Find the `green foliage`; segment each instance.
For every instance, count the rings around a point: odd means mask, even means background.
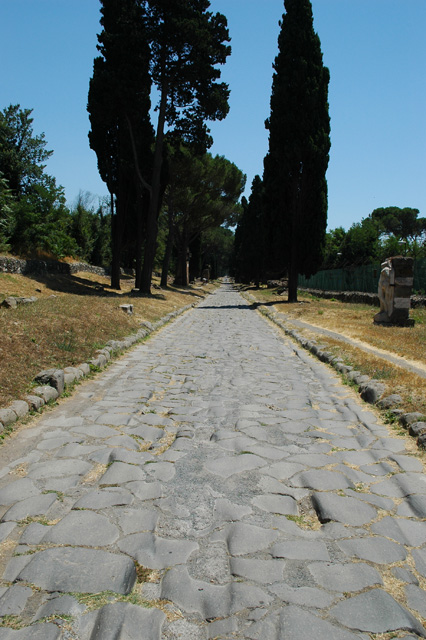
[[[182,147],[169,157],[170,173],[170,181],[165,197],[169,226],[178,258],[176,264],[176,281],[183,285],[187,284],[186,277],[186,263],[189,246],[194,254],[193,243],[198,239],[202,239],[207,231],[219,228],[223,225],[234,226],[240,212],[240,206],[238,202],[245,185],[245,175],[231,162],[222,156],[212,156],[209,152],[197,157],[190,149]],[[194,275],[198,275],[202,265],[197,264]],[[201,247],[198,247],[198,260],[201,261]]]
[[[426,218],[418,218],[419,210],[410,208],[387,207],[376,209],[359,223],[354,223],[346,233],[342,227],[327,232],[325,257],[323,264],[324,269],[340,268],[342,267],[381,262],[388,257],[402,254],[417,257],[422,257],[426,255]]]
[[[289,300],[297,299],[297,277],[299,273],[309,276],[321,266],[327,219],[327,186],[325,176],[328,164],[330,144],[330,125],[327,100],[329,79],[329,71],[323,64],[320,42],[318,36],[314,31],[312,9],[310,0],[284,0],[286,12],[283,16],[278,40],[279,52],[275,60],[271,100],[271,112],[266,124],[269,134],[269,149],[264,165],[265,208],[268,236],[267,245],[271,268],[280,271],[287,270],[289,274]]]
[[[201,237],[201,245],[200,249],[201,257],[201,270],[209,264],[211,280],[220,277],[230,274],[230,267],[233,253],[234,241],[234,233],[229,229],[221,226],[209,230],[203,233]]]
[[[13,227],[13,211],[12,213],[13,200],[12,193],[8,186],[7,180],[3,176],[0,171],[0,251],[5,251],[9,250],[10,246],[8,243]]]
[[[77,254],[80,258],[88,263],[106,267],[110,264],[111,257],[110,236],[110,214],[105,211],[107,208],[107,203],[100,203],[96,210],[93,201],[93,197],[89,192],[84,193],[80,192],[76,202],[70,213],[71,217],[70,232],[77,245]]]
[[[243,213],[237,227],[235,238],[235,257],[234,270],[237,281],[249,284],[253,279],[258,286],[261,279],[264,273],[265,245],[265,234],[263,204],[263,182],[257,174],[252,183],[251,194],[248,202],[244,199],[243,206]]]
[[[32,127],[33,119],[30,117],[33,109],[21,109],[19,104],[6,107],[0,114],[0,164],[1,170],[14,197],[19,197],[30,192],[34,186],[43,181],[45,165],[43,164],[54,152],[45,150],[46,142],[44,133],[34,136]]]

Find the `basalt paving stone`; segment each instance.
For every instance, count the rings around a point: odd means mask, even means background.
[[[284,450],[277,447],[270,447],[258,444],[256,445],[251,445],[247,447],[247,450],[252,453],[267,459],[272,460],[281,460],[289,456],[288,452]]]
[[[83,476],[92,469],[92,464],[89,463],[82,460],[66,459],[61,459],[61,460],[36,463],[31,466],[28,473],[28,476],[33,479],[55,478],[59,477],[75,475]]]
[[[259,495],[252,499],[252,504],[262,510],[272,513],[287,515],[299,515],[297,501],[290,496],[270,495]]]
[[[353,483],[344,475],[340,472],[317,469],[309,471],[304,471],[291,477],[291,484],[296,487],[303,487],[321,491],[345,489],[354,487]]]
[[[227,525],[223,530],[212,535],[211,541],[226,541],[229,552],[232,556],[237,556],[257,552],[265,549],[275,542],[279,535],[278,531],[273,531],[249,524],[241,523]]]
[[[289,487],[288,485],[272,477],[268,476],[261,476],[258,486],[259,490],[265,491],[265,492],[279,495],[290,496],[296,500],[301,500],[310,494],[309,490],[302,488]]]
[[[80,618],[78,626],[78,640],[100,640],[117,639],[130,640],[134,639],[147,640],[160,640],[162,627],[166,618],[165,614],[157,609],[146,609],[126,602],[118,602],[104,606],[98,610],[84,615]]]
[[[211,473],[221,476],[223,478],[228,478],[235,474],[241,473],[266,466],[266,461],[258,456],[251,454],[240,454],[242,455],[230,456],[226,456],[213,460],[209,460],[205,463],[204,468]]]
[[[310,467],[315,467],[320,468],[332,464],[337,463],[337,460],[334,460],[332,456],[330,456],[320,453],[300,453],[302,454],[291,456],[291,463],[297,463],[301,465]]]
[[[34,594],[31,588],[18,585],[11,585],[0,598],[0,617],[8,615],[18,615],[23,611],[29,598]]]
[[[426,578],[426,548],[421,550],[412,550],[412,556],[414,560],[416,569],[422,576]]]
[[[398,507],[397,511],[397,515],[400,516],[415,517],[426,518],[426,495],[417,495],[415,494],[406,496],[402,502]]]
[[[119,532],[116,526],[109,522],[108,518],[104,516],[88,510],[80,510],[76,511],[72,511],[59,522],[50,528],[44,537],[42,541],[59,544],[80,545],[97,547],[110,545],[116,541],[119,536]]]
[[[121,539],[118,544],[121,551],[133,557],[140,565],[153,569],[163,569],[178,564],[182,564],[186,562],[191,554],[199,548],[196,542],[185,540],[165,539],[150,533],[136,533]]]
[[[415,547],[422,546],[426,541],[426,522],[419,522],[387,516],[378,522],[373,524],[371,528],[372,531],[388,538],[390,538],[402,544]]]
[[[117,487],[111,487],[108,489],[90,491],[84,495],[74,504],[73,509],[90,509],[97,510],[119,505],[130,505],[133,501],[133,497],[130,491],[126,489]]]
[[[215,523],[232,522],[242,519],[243,517],[252,513],[252,509],[246,505],[238,505],[226,499],[219,499],[215,501],[213,516]]]
[[[317,560],[330,561],[330,557],[326,546],[324,542],[317,540],[289,540],[287,541],[275,544],[270,550],[271,554],[274,558],[281,558],[297,560]]]
[[[87,426],[83,426],[73,427],[71,430],[75,433],[79,433],[84,435],[90,438],[103,438],[112,437],[117,434],[117,430],[107,426],[101,425],[91,425]]]
[[[275,463],[267,466],[266,468],[262,469],[262,473],[273,477],[278,480],[286,480],[290,478],[303,469],[304,465],[293,462],[282,461],[282,462]]]
[[[308,568],[317,584],[327,589],[343,593],[360,591],[366,587],[383,584],[382,578],[376,569],[362,562],[356,563],[336,563],[316,562],[308,565]]]
[[[164,429],[147,425],[141,425],[139,426],[126,427],[123,432],[131,436],[137,436],[141,438],[146,441],[154,442],[164,436]]]
[[[242,577],[252,581],[261,583],[265,585],[271,584],[275,582],[279,582],[283,580],[283,573],[285,566],[285,561],[279,560],[245,559],[247,558],[230,558],[230,567],[232,575]]]
[[[84,445],[77,443],[69,443],[59,449],[56,454],[58,458],[71,458],[82,457],[90,454],[97,450],[100,447],[97,445]]]
[[[213,585],[203,581],[194,579],[190,577],[185,567],[171,568],[163,578],[161,588],[161,597],[171,601],[184,611],[198,613],[206,620],[225,617],[249,607],[251,608],[268,604],[272,598],[264,591],[258,587],[239,583],[231,583],[227,585]],[[181,589],[184,583],[186,589]]]
[[[234,451],[237,453],[244,451],[247,453],[247,448],[254,444],[254,440],[251,438],[243,436],[237,436],[233,438],[222,439],[218,442],[218,446],[222,449],[229,451]]]
[[[140,508],[122,508],[120,509],[116,509],[112,512],[119,526],[125,535],[147,531],[153,532],[155,529],[159,515],[157,511]]]
[[[85,610],[86,606],[80,603],[73,597],[69,595],[58,596],[53,597],[43,604],[37,611],[33,619],[35,621],[45,617],[56,615],[67,615],[74,616],[82,614]]]
[[[329,607],[335,599],[335,596],[331,595],[322,589],[311,587],[291,587],[286,584],[281,582],[271,586],[269,590],[280,598],[281,601],[285,603],[321,609]]]
[[[49,623],[44,624],[38,624],[17,630],[8,629],[4,628],[0,628],[0,640],[59,640],[61,636],[61,632],[55,624]]]
[[[405,560],[407,554],[403,546],[397,543],[382,537],[365,538],[342,540],[336,543],[340,548],[348,557],[355,557],[379,564],[388,564]]]
[[[375,508],[354,498],[344,497],[329,493],[314,493],[312,497],[312,504],[318,515],[319,520],[324,523],[332,520],[355,526],[364,525],[377,517],[377,512]]]
[[[245,631],[245,637],[251,640],[305,640],[309,639],[322,640],[360,640],[360,636],[333,624],[295,605],[290,605],[282,608],[281,613],[275,613],[258,622],[253,624],[249,629]],[[368,636],[361,636],[364,640],[368,640]]]
[[[99,484],[103,486],[124,484],[133,481],[145,480],[146,474],[140,468],[134,465],[120,462],[117,461],[112,464],[102,476],[99,480]]]
[[[134,439],[127,435],[117,435],[108,439],[104,442],[109,446],[114,447],[121,447],[125,449],[129,449],[135,451],[139,451],[139,445]]]
[[[69,435],[70,436],[64,435],[65,436],[54,438],[47,438],[43,440],[37,444],[37,449],[44,451],[48,451],[56,449],[70,443],[78,443],[83,442],[83,438]]]
[[[130,451],[126,449],[120,448],[115,448],[109,451],[111,451],[109,458],[108,463],[115,462],[121,462],[132,465],[137,465],[140,467],[144,466],[148,461],[152,461],[153,459],[151,452]]]
[[[374,506],[384,510],[391,511],[394,509],[395,505],[394,501],[392,499],[379,496],[362,491],[354,491],[350,489],[346,489],[345,494],[350,497],[366,502]]]
[[[47,591],[96,593],[107,590],[122,594],[129,594],[136,580],[136,572],[133,560],[123,555],[118,555],[99,550],[63,547],[65,548],[53,548],[38,552],[30,557],[30,562],[19,572],[18,579],[27,582]]]
[[[359,468],[365,473],[374,476],[385,476],[390,473],[394,473],[395,471],[394,467],[390,464],[386,462],[380,462],[374,464],[364,465]]]
[[[1,520],[4,521],[17,521],[22,520],[30,516],[44,515],[57,499],[57,494],[44,494],[27,498],[14,504],[3,516]]]
[[[415,632],[422,637],[426,637],[426,632],[424,628],[408,610],[404,608],[389,594],[381,589],[373,589],[365,593],[353,597],[332,607],[329,614],[342,624],[352,629],[374,633],[386,633],[398,630],[403,630]]]
[[[5,522],[1,524],[0,525],[0,543],[4,541],[9,535],[13,530],[15,528],[16,524],[15,522]]]
[[[422,463],[419,459],[409,455],[393,455],[389,458],[398,464],[398,465],[403,471],[410,472],[423,472],[423,467]]]
[[[392,567],[391,572],[397,580],[410,584],[419,585],[419,582],[412,572],[407,569],[403,567]]]
[[[173,479],[176,472],[175,466],[173,463],[158,461],[153,461],[152,463],[148,462],[144,468],[149,477],[153,478],[158,481],[163,482],[167,482]]]
[[[424,618],[426,618],[426,604],[425,591],[414,584],[410,584],[405,587],[405,593],[407,600],[407,604],[409,608],[417,612]]]
[[[408,472],[397,474],[371,486],[371,491],[378,494],[392,497],[401,498],[410,495],[414,493],[419,494],[426,494],[426,475],[419,473]]]
[[[11,505],[18,501],[31,497],[38,496],[42,492],[38,489],[30,478],[21,478],[14,481],[0,489],[0,505]]]
[[[135,418],[133,418],[134,424],[141,425],[147,425],[159,427],[165,427],[174,425],[174,420],[157,415],[153,413],[149,413]]]

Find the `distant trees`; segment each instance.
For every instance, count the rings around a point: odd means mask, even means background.
[[[376,209],[359,223],[353,223],[347,232],[341,227],[328,232],[326,239],[326,248],[324,260],[322,267],[326,269],[380,262],[387,257],[400,254],[421,257],[426,257],[426,218],[419,217],[419,209],[406,207],[402,208],[392,206]]]
[[[187,262],[190,250],[196,241],[200,241],[206,232],[220,227],[225,224],[232,225],[236,223],[240,209],[238,202],[245,185],[245,175],[231,162],[222,156],[212,156],[209,152],[197,157],[187,148],[180,147],[169,160],[170,174],[170,181],[165,194],[164,202],[168,220],[168,238],[161,283],[165,286],[172,249],[176,251],[176,261],[175,282],[184,286],[188,284]]]
[[[234,266],[235,276],[238,281],[245,283],[255,282],[258,287],[265,273],[265,224],[263,212],[263,184],[261,179],[257,174],[252,182],[251,193],[248,203],[245,198],[242,206],[243,212],[237,227],[235,237],[235,251]]]
[[[310,0],[284,0],[286,12],[282,17],[281,28],[278,41],[279,52],[275,60],[271,100],[271,112],[266,124],[269,134],[269,150],[264,162],[265,217],[270,249],[274,266],[287,271],[289,278],[289,301],[296,301],[298,274],[312,275],[322,263],[327,217],[327,185],[325,176],[328,164],[330,144],[330,123],[328,111],[328,94],[329,72],[323,64],[320,41],[313,28],[313,18]]]

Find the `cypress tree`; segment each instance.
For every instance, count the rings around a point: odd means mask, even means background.
[[[285,13],[282,18],[278,44],[279,51],[273,66],[274,70],[270,108],[270,116],[265,125],[269,132],[269,150],[264,162],[264,200],[268,231],[268,251],[273,257],[272,264],[275,269],[288,272],[289,282],[288,301],[297,301],[297,282],[299,273],[308,277],[317,271],[322,261],[327,219],[327,191],[326,172],[329,158],[330,140],[330,122],[328,110],[328,95],[329,71],[323,64],[320,40],[314,30],[311,0],[284,0]]]

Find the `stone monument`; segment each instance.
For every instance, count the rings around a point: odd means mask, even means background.
[[[413,268],[414,260],[410,257],[395,256],[387,259],[381,264],[381,272],[378,287],[378,292],[380,303],[380,312],[374,316],[374,323],[379,324],[389,324],[401,326],[413,326],[415,321],[409,318],[410,300],[413,283]]]

